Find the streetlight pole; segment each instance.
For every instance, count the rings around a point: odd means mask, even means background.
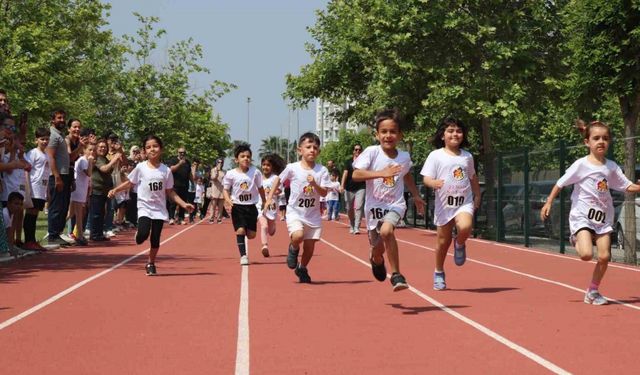
[[[249,97],[247,97],[247,135],[246,139],[247,143],[251,143],[249,142],[250,130],[250,106],[251,98]]]

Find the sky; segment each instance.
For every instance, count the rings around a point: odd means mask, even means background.
[[[291,115],[282,95],[285,89],[285,75],[289,73],[298,74],[302,66],[311,62],[304,43],[313,41],[306,28],[315,24],[316,10],[325,8],[327,0],[111,0],[110,27],[115,35],[134,35],[139,25],[132,13],[137,12],[145,16],[155,16],[160,18],[158,27],[168,31],[158,45],[159,51],[153,58],[158,65],[166,61],[165,52],[168,46],[191,37],[204,48],[204,58],[200,63],[211,71],[210,75],[193,77],[192,86],[196,90],[208,87],[211,82],[218,80],[235,84],[238,88],[225,95],[214,104],[214,109],[229,126],[231,140],[247,140],[247,123],[249,123],[249,142],[256,154],[263,139],[273,135],[287,137],[291,117],[290,135],[292,140],[305,131],[313,131],[315,127],[315,115],[313,101],[307,109]],[[252,98],[248,106],[247,98]]]

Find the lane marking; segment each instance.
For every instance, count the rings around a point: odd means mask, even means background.
[[[249,375],[250,362],[249,341],[249,294],[249,266],[241,265],[242,270],[241,277],[240,300],[238,318],[238,330],[235,375]],[[249,254],[248,241],[247,237],[245,235],[245,247],[248,255]]]
[[[571,374],[567,371],[551,362],[521,346],[515,343],[477,322],[447,307],[443,304],[427,295],[414,287],[409,286],[409,290],[423,299],[459,320],[467,324],[495,340],[535,362],[552,372],[558,374]],[[369,268],[370,264],[329,242],[323,239],[319,240],[324,243],[343,254],[360,263]]]
[[[503,247],[519,251],[524,252],[547,256],[568,260],[579,262],[585,262],[573,256],[562,254],[558,254],[542,250],[536,250],[531,248],[521,247],[493,241],[474,238],[469,238],[468,240],[486,244],[494,245],[499,247]],[[631,266],[621,265],[617,263],[610,262],[609,265],[610,268],[615,268],[635,272],[640,272],[640,268]],[[425,229],[412,227],[408,227],[409,229],[414,230],[420,232],[425,232],[429,233],[436,234],[436,232],[432,230]],[[592,260],[590,263],[595,264],[596,262]]]
[[[48,299],[13,317],[1,323],[0,324],[0,331],[42,309],[55,302],[85,285],[99,278],[132,261],[145,253],[149,252],[150,248],[146,249],[122,261],[111,267],[85,279],[64,290]],[[186,228],[173,235],[160,243],[162,245],[168,242],[186,231],[190,230],[201,223],[197,223]]]
[[[542,277],[527,273],[485,262],[477,260],[467,257],[467,261],[468,261],[504,271],[533,279],[544,282],[559,286],[576,291],[582,294],[585,293],[585,289],[578,288],[564,283],[548,279]],[[609,302],[615,303],[636,310],[640,310],[640,306],[636,306],[612,298],[606,297]],[[427,246],[417,244],[410,241],[402,240],[397,238],[397,241],[434,252],[435,252],[435,249]],[[454,256],[448,253],[447,256]]]

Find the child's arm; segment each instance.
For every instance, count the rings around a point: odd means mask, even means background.
[[[262,208],[267,207],[269,207],[265,205],[266,201],[266,198],[264,189],[261,185],[258,189],[261,199],[261,200],[263,203],[263,204]]]
[[[540,214],[540,216],[543,221],[547,219],[549,216],[551,208],[553,201],[559,194],[561,190],[561,188],[556,185],[554,185],[554,186],[546,201],[546,202],[542,208]]]
[[[353,181],[362,181],[379,178],[383,178],[392,177],[397,175],[401,172],[402,168],[400,165],[392,164],[381,170],[376,171],[361,169],[354,169],[352,177]]]
[[[346,180],[348,175],[348,171],[345,169],[343,172],[343,173],[340,185],[340,192],[344,192],[346,183]]]
[[[313,186],[321,197],[325,197],[327,194],[327,189],[319,185],[315,180],[314,176],[310,173],[307,177],[307,181],[309,182],[311,186]]]
[[[639,193],[640,191],[640,184],[636,183],[633,183],[627,187],[626,192],[633,193]]]
[[[192,204],[184,202],[177,194],[173,189],[166,189],[166,194],[169,199],[171,199],[177,204],[181,207],[188,211],[190,214],[195,208]]]
[[[420,195],[416,185],[413,177],[411,173],[407,173],[404,177],[404,184],[408,189],[414,199],[414,203],[415,203],[419,213],[422,215],[424,215],[425,202]]]
[[[233,202],[230,196],[229,190],[225,189],[223,191],[223,196],[226,203],[233,207]]]
[[[265,207],[269,207],[273,202],[273,197],[277,190],[279,195],[279,192],[280,194],[279,188],[275,189],[272,188],[269,193],[265,200],[262,201],[265,202]],[[280,186],[280,180],[279,176],[276,176],[272,184],[272,186]]]
[[[108,193],[108,198],[113,198],[118,192],[130,189],[133,185],[130,180],[123,181],[120,185],[115,188],[111,189]]]
[[[441,189],[444,184],[444,180],[440,179],[436,179],[428,176],[424,176],[423,179],[423,184],[428,187],[433,189],[436,190]],[[472,188],[473,190],[473,186],[472,184]]]

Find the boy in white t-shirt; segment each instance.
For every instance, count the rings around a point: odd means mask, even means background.
[[[31,197],[34,207],[26,209],[23,222],[25,241],[23,248],[26,250],[39,251],[47,250],[38,243],[35,236],[36,232],[36,223],[39,212],[44,209],[47,198],[47,186],[50,174],[49,161],[45,151],[49,141],[50,131],[46,128],[39,128],[35,130],[36,146],[25,154],[25,160],[33,166],[29,172],[29,176],[31,185]]]
[[[404,277],[400,272],[398,246],[394,233],[395,229],[404,217],[406,210],[406,202],[404,197],[405,184],[413,196],[419,212],[424,214],[424,206],[425,202],[421,199],[410,171],[412,164],[409,154],[396,148],[397,144],[402,138],[402,130],[405,122],[397,109],[387,109],[379,112],[375,117],[376,137],[380,145],[367,147],[356,159],[353,163],[353,181],[366,181],[366,191],[365,208],[371,252],[370,261],[374,277],[379,281],[384,281],[386,277],[386,269],[383,255],[386,251],[392,272],[390,280],[394,291],[407,289],[408,285]]]
[[[205,189],[202,177],[198,177],[196,181],[194,203],[196,206],[196,211],[199,215],[199,219],[202,220],[204,217],[202,213],[202,207],[204,203],[204,199]]]
[[[77,233],[75,241],[78,246],[87,246],[88,242],[84,235],[84,225],[83,221],[91,179],[93,169],[95,160],[95,145],[91,144],[87,144],[84,148],[84,154],[76,160],[74,167],[74,174],[76,189],[71,193],[70,200],[69,220],[75,217],[75,230],[72,230],[72,233]]]
[[[339,195],[341,183],[338,181],[340,174],[335,168],[330,173],[330,178],[331,182],[328,188],[328,192],[326,198],[328,211],[327,220],[338,220],[339,212]]]
[[[286,220],[291,241],[288,252],[287,264],[290,269],[295,269],[295,273],[301,283],[311,283],[311,279],[308,273],[307,267],[313,255],[315,244],[320,238],[322,219],[320,209],[320,197],[326,196],[327,188],[330,184],[327,168],[315,162],[320,152],[320,139],[315,133],[307,132],[300,137],[297,150],[301,158],[299,162],[289,164],[274,182],[275,187],[282,182],[290,182],[291,195],[288,202]],[[272,204],[275,190],[271,190],[266,205]],[[298,258],[299,250],[301,243],[303,247],[303,254],[298,264]]]
[[[234,150],[235,160],[238,167],[227,172],[223,179],[223,193],[225,201],[232,207],[231,212],[232,221],[236,236],[237,244],[240,254],[240,265],[249,265],[246,249],[245,237],[252,240],[256,236],[257,230],[258,211],[256,205],[261,198],[263,203],[265,200],[264,190],[262,186],[262,176],[261,172],[251,165],[252,152],[248,144],[239,144]]]

